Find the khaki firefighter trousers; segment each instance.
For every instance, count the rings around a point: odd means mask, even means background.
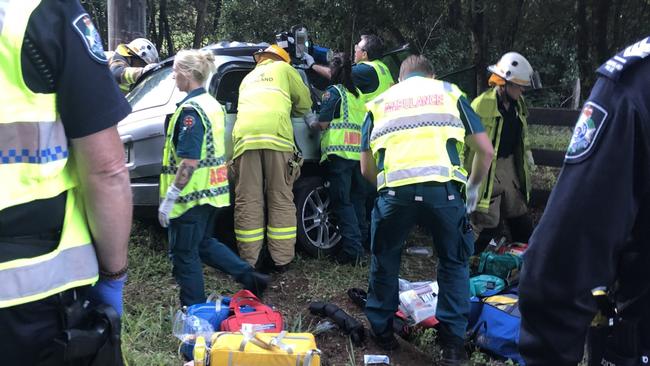
[[[280,266],[285,265],[292,261],[295,253],[296,231],[296,210],[293,200],[293,184],[300,174],[300,165],[295,161],[294,152],[284,152],[265,149],[258,150],[248,150],[234,160],[232,167],[232,172],[235,183],[235,208],[234,212],[235,232],[239,253],[242,258],[254,267],[258,260],[265,238],[268,246],[268,250],[275,265]]]
[[[522,192],[522,186],[517,175],[515,166],[514,157],[511,155],[505,158],[499,158],[497,162],[492,194],[488,213],[476,211],[470,215],[471,222],[474,233],[477,237],[483,229],[494,228],[499,225],[501,218],[510,219],[518,217],[526,214],[528,210],[525,196]]]

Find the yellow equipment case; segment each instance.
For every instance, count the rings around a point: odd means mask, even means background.
[[[210,366],[320,366],[320,352],[316,345],[314,337],[311,333],[289,333],[284,331],[280,333],[253,333],[217,332],[212,337],[210,356]]]

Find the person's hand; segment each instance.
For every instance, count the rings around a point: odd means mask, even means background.
[[[526,160],[529,166],[531,172],[535,171],[536,167],[535,161],[534,160],[533,155],[531,150],[527,150],[525,154],[526,156]]]
[[[158,216],[160,225],[165,228],[169,226],[169,215],[173,208],[174,203],[178,198],[180,194],[181,190],[176,187],[173,183],[167,190],[166,196],[160,204],[158,212],[159,212]]]
[[[311,69],[315,62],[314,58],[310,55],[307,53],[305,53],[302,58],[302,63],[296,66],[297,67],[306,70]]]
[[[468,182],[466,186],[466,209],[467,215],[475,211],[478,203],[478,192],[480,184],[473,184]]]
[[[318,118],[316,114],[312,112],[307,112],[303,117],[303,119],[306,125],[311,129],[316,130],[320,130],[320,126],[318,122]]]
[[[152,69],[158,66],[158,63],[150,63],[152,64],[147,64],[147,65],[143,67],[143,71],[142,72],[143,74]]]
[[[101,279],[92,287],[90,289],[88,293],[88,299],[91,304],[105,304],[110,305],[121,317],[123,310],[123,302],[122,295],[124,286],[127,276],[125,275],[120,278],[111,280],[105,279]]]

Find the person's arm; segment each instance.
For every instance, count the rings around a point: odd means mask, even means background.
[[[177,172],[174,181],[167,190],[165,197],[159,206],[159,219],[161,226],[166,227],[169,225],[169,215],[182,190],[187,186],[198,166],[201,155],[205,129],[198,114],[192,107],[184,108],[177,119],[175,127],[178,132],[178,138],[176,144],[176,154],[181,160],[178,166]]]
[[[128,171],[124,163],[124,150],[116,127],[111,127],[81,138],[72,139],[73,158],[77,168],[80,182],[80,188],[83,195],[88,221],[97,253],[100,270],[107,272],[116,272],[122,270],[127,264],[127,246],[131,227],[132,215],[132,199]]]
[[[340,106],[341,96],[337,88],[333,86],[329,86],[324,94],[323,94],[321,107],[320,109],[318,121],[320,130],[324,130],[328,128],[331,121],[336,118],[340,116]]]
[[[377,185],[377,179],[378,169],[374,157],[370,148],[370,138],[373,126],[373,117],[372,112],[368,111],[366,115],[364,122],[362,126],[362,130],[360,164],[361,172],[364,177],[367,180],[375,186]]]
[[[297,71],[289,65],[285,63],[289,82],[290,96],[292,103],[292,116],[301,117],[303,116],[311,110],[312,102],[309,88],[305,84]]]
[[[312,70],[316,72],[316,73],[329,80],[331,79],[331,72],[330,67],[317,64],[313,64],[311,67]]]
[[[475,153],[472,165],[471,173],[467,185],[478,186],[487,175],[494,155],[494,149],[486,133],[483,132],[478,133],[466,136],[465,142]]]
[[[486,133],[478,115],[471,107],[467,99],[462,95],[458,100],[457,105],[460,115],[461,120],[465,128],[466,132],[465,143],[474,153],[468,184],[469,187],[477,188],[488,173],[494,154],[494,150],[490,140]]]

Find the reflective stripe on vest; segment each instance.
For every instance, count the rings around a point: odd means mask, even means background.
[[[371,66],[375,71],[377,75],[378,79],[378,87],[372,92],[364,94],[362,92],[362,98],[365,104],[366,103],[372,100],[395,84],[394,80],[388,68],[382,61],[378,60],[371,61],[363,61],[359,64],[365,64]]]
[[[461,167],[452,164],[447,149],[450,141],[456,149],[462,150],[465,133],[465,129],[458,110],[457,103],[463,92],[453,85],[432,79],[419,77],[412,77],[396,85],[366,105],[374,118],[374,124],[370,139],[370,146],[376,161],[383,150],[383,170],[377,176],[377,185],[378,189],[432,181],[445,182],[452,180],[467,183],[467,173]]]
[[[365,106],[360,96],[356,97],[341,85],[335,86],[341,97],[340,110],[340,117],[331,121],[327,129],[321,137],[321,158],[320,162],[327,160],[327,156],[331,154],[350,160],[360,160],[361,127],[365,113]]]
[[[266,149],[289,152],[295,150],[293,128],[290,113],[292,109],[292,103],[289,92],[289,82],[284,73],[289,72],[295,72],[289,64],[280,61],[266,60],[257,65],[242,81],[239,92],[237,119],[233,128],[233,160],[246,151],[251,150]]]
[[[225,157],[224,137],[225,129],[225,115],[221,106],[210,94],[204,93],[186,101],[179,107],[171,118],[167,132],[167,137],[163,153],[163,166],[161,170],[160,185],[160,195],[161,199],[165,197],[168,188],[174,180],[178,169],[178,164],[182,159],[177,156],[173,141],[175,128],[183,108],[191,107],[198,113],[205,130],[201,150],[200,160],[189,182],[182,190],[170,214],[170,218],[175,218],[180,216],[188,210],[199,205],[207,204],[217,207],[224,207],[230,205],[229,187]]]
[[[22,1],[0,1],[0,13],[2,18],[0,30],[0,91],[0,101],[3,111],[0,115],[0,175],[3,181],[3,188],[0,192],[0,210],[41,199],[52,198],[67,190],[66,208],[60,241],[56,249],[38,257],[17,259],[0,263],[0,309],[39,300],[71,288],[92,284],[97,280],[98,266],[81,199],[79,199],[72,165],[68,160],[68,144],[62,124],[58,119],[55,94],[34,93],[24,84],[21,58],[23,39],[31,13],[41,1],[27,0]]]

